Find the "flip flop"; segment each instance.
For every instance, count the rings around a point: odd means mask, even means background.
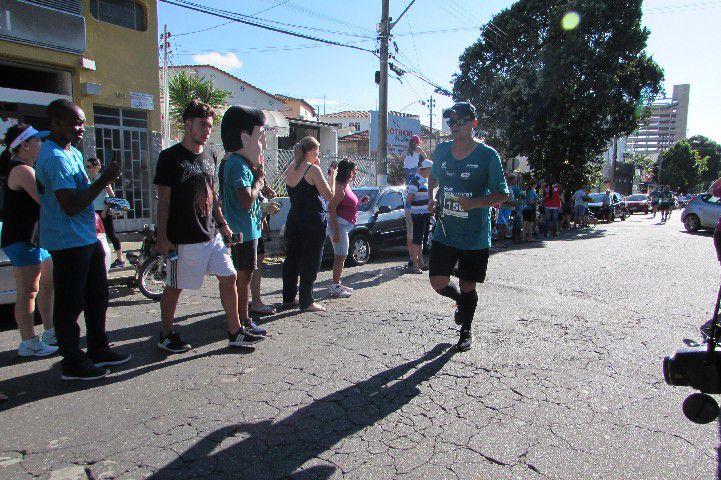
[[[271,315],[276,313],[276,309],[269,305],[264,305],[259,308],[255,309],[251,309],[250,308],[249,313],[253,314],[262,315]]]

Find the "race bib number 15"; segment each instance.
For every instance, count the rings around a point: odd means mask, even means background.
[[[453,195],[445,194],[443,204],[443,214],[460,218],[468,218],[468,212],[461,209],[459,201],[459,197]]]

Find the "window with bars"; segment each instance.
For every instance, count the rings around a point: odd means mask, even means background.
[[[143,6],[132,0],[90,0],[90,8],[92,16],[97,20],[140,31],[145,31],[147,27],[146,15]]]

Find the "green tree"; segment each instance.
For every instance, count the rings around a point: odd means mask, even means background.
[[[708,185],[721,176],[721,145],[706,137],[701,135],[689,138],[688,142],[693,150],[697,151],[701,158],[707,157],[708,158],[706,171],[701,176],[699,181],[705,185]]]
[[[196,99],[208,104],[215,109],[226,105],[231,92],[214,88],[212,82],[203,76],[192,75],[182,70],[168,79],[170,112],[171,120],[176,128],[183,129],[182,115],[185,108],[191,100]]]
[[[660,168],[660,174],[658,167],[654,173],[654,180],[658,183],[664,185],[668,185],[672,190],[687,193],[695,190],[706,169],[708,157],[700,157],[699,153],[691,147],[688,141],[684,140],[677,143],[659,157],[658,164]]]
[[[641,0],[520,0],[497,15],[484,28],[478,41],[466,49],[460,58],[460,72],[454,76],[454,99],[471,101],[478,109],[479,133],[504,156],[526,155],[534,172],[538,177],[550,177],[575,187],[589,180],[599,169],[599,157],[612,138],[624,136],[637,129],[645,111],[644,102],[656,97],[661,92],[662,70],[645,52],[649,31],[641,26]],[[565,22],[569,15],[580,15],[580,23]]]

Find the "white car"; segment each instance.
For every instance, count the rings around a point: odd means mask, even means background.
[[[1,248],[0,251],[0,305],[14,304],[16,301],[16,285],[10,261]],[[96,230],[97,236],[101,243],[105,252],[105,257],[106,271],[108,271],[112,262],[109,246],[106,237],[104,228],[102,222],[96,213]],[[0,221],[0,233],[2,230],[2,221]]]

